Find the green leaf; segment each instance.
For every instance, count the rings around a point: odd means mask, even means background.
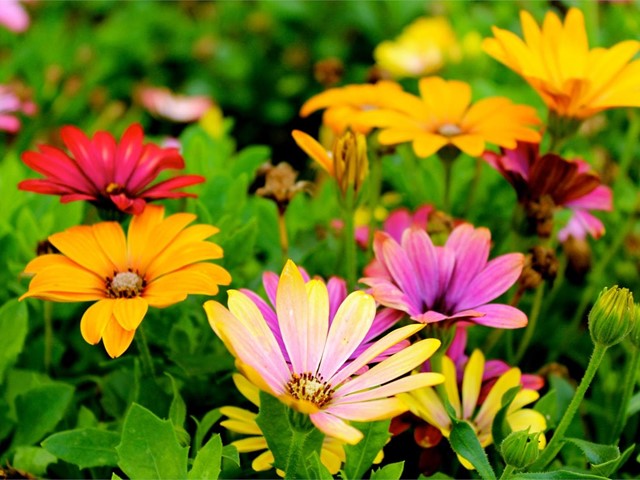
[[[608,478],[591,474],[586,471],[556,470],[555,471],[543,472],[522,473],[514,474],[509,478],[513,480],[578,480],[582,479],[587,480],[605,480]]]
[[[598,444],[575,438],[565,438],[565,441],[574,444],[582,451],[589,462],[593,464],[600,464],[620,457],[620,452],[618,446],[610,445]]]
[[[260,410],[256,421],[264,435],[269,448],[274,456],[274,467],[284,471],[287,478],[298,477],[309,478],[309,470],[305,460],[314,452],[319,454],[324,435],[312,425],[307,416],[291,410],[276,398],[266,393],[260,391]],[[300,421],[301,425],[292,425],[292,418]]]
[[[205,445],[204,447],[199,450],[192,467],[188,474],[188,478],[192,480],[201,479],[218,479],[221,470],[222,454],[222,443],[219,435],[214,435]]]
[[[64,383],[57,382],[35,387],[21,394],[16,397],[15,404],[18,421],[15,435],[11,446],[32,445],[44,437],[47,433],[51,432],[63,417],[72,399],[74,388]]]
[[[390,436],[389,430],[390,420],[375,422],[352,422],[352,425],[363,433],[364,437],[361,441],[354,445],[345,445],[344,449],[346,457],[344,471],[348,479],[357,479],[362,478],[386,443]]]
[[[635,444],[632,444],[617,458],[598,464],[592,465],[593,471],[600,475],[610,477],[620,468],[624,465],[633,452],[635,448]]]
[[[175,427],[183,427],[186,419],[186,406],[184,401],[181,396],[177,385],[175,380],[169,373],[165,373],[171,380],[172,387],[173,393],[173,397],[170,405],[169,414],[169,418]]]
[[[5,370],[14,364],[18,356],[22,351],[28,330],[28,313],[26,303],[19,303],[18,300],[11,300],[4,304],[0,309],[0,336],[0,384],[4,383],[3,382]]]
[[[188,448],[179,446],[171,421],[160,419],[147,409],[134,403],[131,407],[124,421],[122,436],[122,440],[116,448],[119,458],[118,465],[130,478],[161,479],[183,479],[187,477],[187,468]]]
[[[208,432],[211,428],[222,416],[219,409],[215,409],[208,412],[199,423],[195,417],[190,417],[195,421],[197,426],[196,429],[195,439],[193,444],[194,454],[197,454],[197,450],[201,447],[204,439]]]
[[[269,159],[271,152],[269,147],[262,145],[254,145],[241,150],[231,162],[231,176],[234,178],[242,174],[246,174],[250,179],[254,178],[256,170]]]
[[[314,451],[311,455],[307,457],[306,462],[308,466],[308,478],[311,480],[333,480],[333,476],[322,462],[318,453]]]
[[[454,477],[451,477],[441,472],[437,472],[432,475],[428,477],[422,474],[418,475],[418,480],[432,479],[437,480],[454,480]]]
[[[481,478],[495,480],[496,477],[489,463],[487,456],[478,439],[472,427],[466,421],[462,421],[452,418],[453,427],[450,434],[449,441],[454,451],[470,462],[477,470]]]
[[[57,461],[56,457],[42,448],[38,447],[17,447],[13,460],[11,463],[14,468],[21,471],[30,473],[40,477],[45,476],[48,466]]]
[[[631,416],[640,411],[640,392],[639,392],[634,395],[631,398],[628,406],[626,416],[627,414],[627,418]]]
[[[114,432],[107,431],[94,428],[85,428],[54,433],[41,444],[48,452],[65,461],[76,465],[81,469],[91,467],[106,466],[115,467],[118,463],[118,455],[115,449],[120,440],[120,435]]]
[[[521,389],[520,385],[513,387],[503,394],[501,401],[501,407],[494,418],[492,425],[492,431],[493,441],[495,445],[501,445],[502,441],[511,433],[511,429],[508,423],[507,418],[508,409],[518,393]]]
[[[76,427],[76,429],[89,428],[93,428],[98,426],[98,421],[94,413],[89,409],[83,405],[79,409]]]
[[[222,449],[222,457],[227,459],[231,461],[240,468],[240,462],[239,453],[237,449],[234,445],[225,445]]]
[[[377,470],[373,470],[370,479],[373,480],[397,480],[401,479],[404,467],[404,461],[402,461],[386,465],[382,468]]]

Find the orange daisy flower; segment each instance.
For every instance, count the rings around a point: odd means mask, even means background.
[[[108,354],[113,358],[120,356],[131,344],[136,330],[146,314],[149,306],[163,308],[184,300],[188,294],[216,295],[219,285],[228,285],[231,280],[229,273],[220,266],[202,261],[221,258],[223,254],[221,246],[205,240],[219,231],[210,225],[195,225],[186,227],[196,219],[194,214],[180,213],[164,218],[164,207],[147,205],[143,213],[132,218],[126,238],[122,227],[116,222],[103,222],[90,226],[77,226],[50,236],[49,241],[62,253],[39,256],[27,265],[24,272],[35,275],[22,299],[29,297],[61,302],[96,301],[84,314],[81,320],[81,334],[88,343],[97,344],[101,339]]]
[[[540,140],[540,133],[530,126],[541,123],[533,107],[514,104],[506,97],[493,97],[480,100],[471,105],[471,89],[468,83],[460,81],[447,81],[439,77],[426,77],[419,81],[420,98],[404,92],[398,96],[400,102],[395,102],[389,97],[389,102],[394,104],[394,109],[381,109],[362,113],[359,118],[362,123],[381,128],[379,139],[381,144],[388,145],[412,142],[415,153],[420,157],[428,157],[447,145],[451,145],[473,157],[483,154],[486,142],[514,149],[518,140],[536,142]]]
[[[374,84],[350,85],[329,89],[312,97],[303,104],[300,111],[301,117],[306,117],[316,111],[326,109],[323,115],[323,123],[333,131],[335,135],[339,135],[349,128],[356,132],[367,134],[373,128],[369,125],[362,123],[359,119],[361,114],[372,109],[383,108],[394,108],[393,100],[404,94],[401,85],[391,81],[381,81]]]
[[[632,40],[621,42],[610,48],[589,48],[582,11],[572,7],[568,12],[563,24],[554,12],[547,12],[541,29],[527,11],[520,12],[524,40],[511,32],[493,27],[494,38],[484,39],[483,49],[490,55],[524,78],[540,95],[550,110],[562,117],[584,119],[606,109],[618,107],[640,107],[640,60],[630,61],[640,49],[640,42]]]

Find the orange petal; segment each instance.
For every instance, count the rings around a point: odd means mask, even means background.
[[[86,342],[93,345],[97,344],[102,337],[105,328],[112,318],[113,309],[115,302],[109,298],[95,303],[86,310],[82,317],[80,326],[82,336]]]
[[[149,248],[151,233],[155,226],[161,223],[164,217],[164,208],[161,206],[147,204],[144,211],[139,215],[133,217],[128,228],[128,255],[129,265],[135,270],[142,272],[140,268],[140,264]]]
[[[94,234],[93,228],[89,226],[75,226],[63,232],[54,234],[49,237],[49,241],[62,253],[81,266],[93,272],[102,277],[110,276],[118,268],[103,251]]]
[[[292,135],[295,141],[300,148],[318,163],[324,169],[331,175],[334,175],[333,161],[324,147],[314,139],[314,138],[303,132],[298,130],[293,130]]]
[[[135,334],[135,330],[127,330],[123,329],[113,316],[107,324],[102,334],[102,340],[107,352],[111,358],[116,358],[123,354],[127,350],[131,343]]]
[[[126,239],[121,226],[115,222],[101,222],[92,226],[94,235],[103,252],[115,267],[119,271],[126,271],[128,266],[127,261],[127,254]]]
[[[140,297],[134,297],[132,298],[121,298],[115,299],[115,305],[113,309],[113,315],[122,328],[129,330],[134,330],[139,326],[147,312],[148,308],[148,304],[146,300]]]

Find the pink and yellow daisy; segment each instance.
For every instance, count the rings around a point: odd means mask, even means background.
[[[436,351],[441,342],[434,339],[422,340],[389,357],[360,375],[355,374],[389,348],[420,330],[422,325],[409,325],[393,331],[376,342],[353,360],[348,360],[364,339],[374,320],[377,305],[372,297],[361,291],[351,293],[339,307],[329,327],[330,302],[326,284],[316,279],[306,283],[295,264],[289,260],[285,266],[279,280],[276,296],[276,312],[283,345],[280,345],[260,310],[248,296],[239,291],[229,290],[228,310],[218,302],[208,301],[204,306],[213,329],[236,358],[238,366],[251,382],[299,412],[309,415],[311,422],[324,433],[350,444],[356,444],[364,435],[346,421],[371,421],[389,418],[406,411],[406,406],[395,396],[399,393],[442,382],[442,375],[435,373],[422,373],[408,377],[398,378],[419,365]]]

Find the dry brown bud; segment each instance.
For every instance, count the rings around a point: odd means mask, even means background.
[[[344,66],[341,60],[334,57],[318,60],[314,66],[314,77],[316,81],[326,88],[333,86],[340,82],[344,73]]]
[[[265,176],[265,185],[256,190],[256,195],[273,200],[277,204],[278,209],[281,214],[285,212],[288,205],[295,195],[302,191],[309,191],[310,183],[305,181],[296,181],[298,173],[287,162],[282,162],[275,166],[270,163],[264,164],[259,171],[259,175]]]

